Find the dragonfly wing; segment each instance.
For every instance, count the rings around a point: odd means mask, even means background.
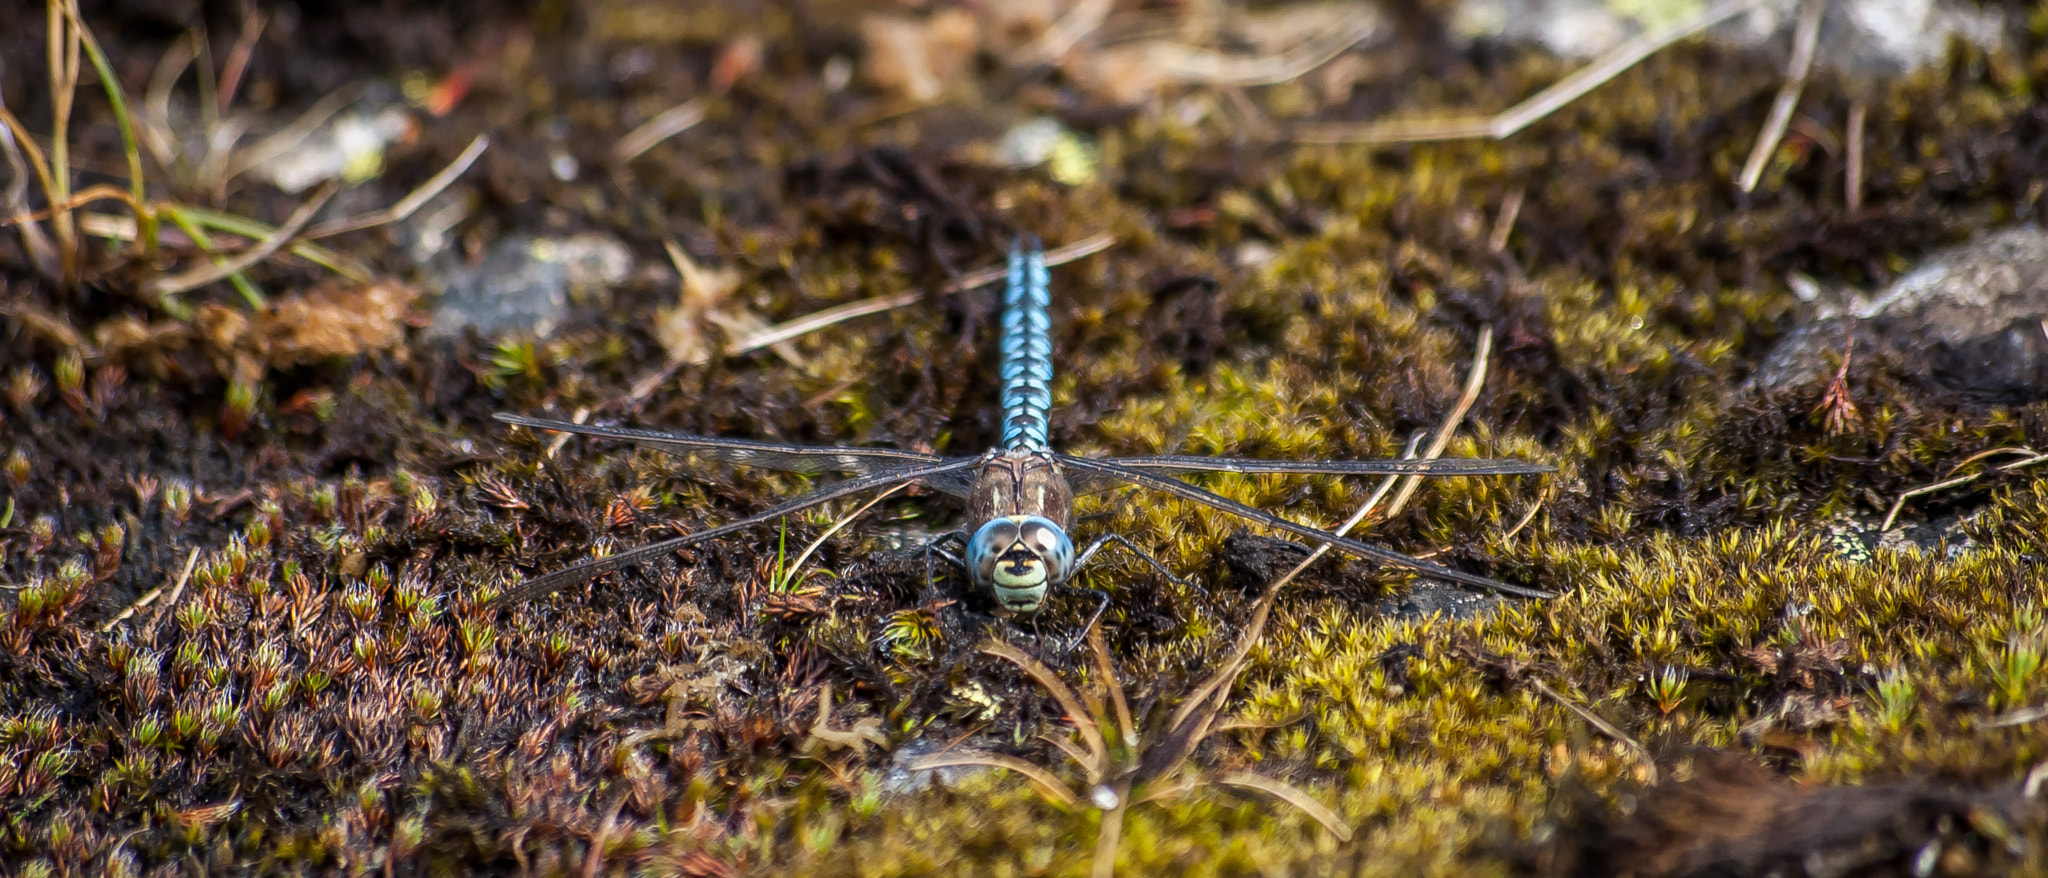
[[[1063,456],[1062,463],[1073,470],[1103,475],[1132,484],[1161,491],[1232,513],[1248,520],[1318,542],[1357,556],[1409,569],[1424,575],[1517,595],[1536,598],[1553,598],[1553,593],[1506,583],[1446,567],[1387,549],[1339,536],[1323,530],[1296,523],[1177,480],[1109,461]]]
[[[972,467],[978,460],[974,458],[961,458],[836,483],[791,499],[761,513],[727,524],[577,564],[522,583],[490,602],[495,607],[509,606],[544,596],[571,585],[705,541],[753,527],[825,502],[869,490],[890,487],[907,482],[941,477]]]
[[[1399,459],[1302,461],[1167,455],[1106,459],[1105,463],[1121,467],[1165,474],[1205,472],[1348,475],[1355,474],[1410,474],[1430,476],[1516,475],[1556,472],[1556,466],[1515,460],[1453,458],[1449,459]]]
[[[918,466],[926,466],[947,460],[940,456],[900,450],[872,448],[801,446],[615,427],[584,425],[571,422],[499,412],[495,419],[511,425],[625,441],[680,456],[694,456],[707,460],[806,474],[830,472],[869,475]]]

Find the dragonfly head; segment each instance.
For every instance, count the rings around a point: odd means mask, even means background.
[[[1075,553],[1072,541],[1062,527],[1049,519],[1034,515],[1013,515],[993,519],[981,526],[968,543],[966,561],[977,585],[990,589],[1003,607],[1012,611],[1027,613],[1036,611],[1042,603],[1049,587],[1064,582],[1073,572]]]

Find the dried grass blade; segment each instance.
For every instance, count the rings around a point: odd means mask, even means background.
[[[1814,58],[1820,23],[1827,4],[1826,0],[1804,0],[1794,34],[1792,54],[1782,83],[1751,152],[1738,179],[1738,189],[1744,193],[1752,192],[1758,183],[1765,166],[1784,135],[1803,89]]]
[[[1080,745],[1067,738],[1048,734],[1039,737],[1052,745],[1066,755],[1085,771],[1090,770],[1090,755]]]
[[[1021,758],[993,752],[974,750],[962,750],[948,753],[933,754],[915,758],[909,762],[910,769],[919,771],[950,767],[986,767],[1010,770],[1021,774],[1050,798],[1068,808],[1079,807],[1079,797],[1064,783],[1047,771]]]
[[[1249,789],[1264,793],[1293,806],[1319,823],[1341,841],[1350,842],[1354,831],[1332,810],[1300,788],[1277,779],[1247,772],[1241,772],[1215,779],[1217,783]]]
[[[623,136],[616,144],[613,151],[614,160],[622,163],[630,161],[662,142],[700,123],[706,115],[702,102],[693,99],[665,110]]]
[[[102,88],[113,110],[122,141],[129,172],[130,190],[136,205],[146,204],[145,179],[141,159],[141,145],[135,129],[133,114],[128,107],[123,90],[108,58],[82,20],[76,0],[65,0],[64,9],[77,42],[91,62],[101,81]],[[154,250],[157,220],[151,211],[143,210],[137,213],[140,230],[139,238],[147,250]],[[77,59],[73,58],[74,78]]]
[[[427,181],[390,207],[357,217],[343,219],[323,224],[308,231],[303,239],[310,240],[402,221],[450,185],[480,157],[490,144],[488,135],[479,134],[456,159]]]
[[[271,256],[288,244],[300,230],[337,190],[330,184],[300,206],[284,224],[253,247],[234,257],[218,263],[156,280],[148,287],[153,294],[160,297],[175,296],[229,277]]]
[[[904,482],[877,495],[859,507],[852,513],[836,521],[826,530],[808,544],[788,569],[788,575],[783,584],[788,587],[793,587],[799,580],[797,575],[816,549],[832,536],[884,499],[910,487],[913,482]],[[565,440],[569,434],[563,433],[562,436]]]
[[[1725,0],[1706,9],[1693,18],[1658,31],[1642,34],[1617,46],[1597,60],[1507,110],[1491,116],[1466,116],[1436,120],[1403,120],[1316,126],[1291,135],[1295,142],[1380,144],[1478,138],[1505,139],[1575,100],[1658,51],[1758,5],[1765,0]]]
[[[1087,638],[1096,661],[1098,671],[1102,676],[1109,693],[1123,743],[1126,747],[1135,748],[1138,742],[1137,729],[1122,686],[1115,674],[1114,665],[1100,627],[1090,628]]]
[[[1201,684],[1190,697],[1177,708],[1168,724],[1169,735],[1180,735],[1194,713],[1214,701],[1211,716],[1200,724],[1206,726],[1213,720],[1213,711],[1219,710],[1223,699],[1216,694],[1227,688],[1241,671],[1266,622],[1279,589],[1330,549],[1325,543],[1286,574],[1269,584],[1255,607],[1252,619],[1224,667]],[[1440,425],[1426,460],[1437,458],[1483,386],[1491,343],[1491,327],[1482,327],[1464,392],[1452,411]],[[1366,517],[1394,483],[1394,477],[1388,477],[1354,515],[1334,532],[1342,536]],[[1404,497],[1390,507],[1390,512],[1397,510]],[[1414,447],[1412,442],[1405,456],[1412,456]]]
[[[10,114],[5,125],[0,125],[0,153],[4,153],[11,171],[11,177],[3,196],[0,196],[10,214],[6,224],[16,225],[25,250],[38,273],[47,278],[56,278],[61,270],[55,245],[32,215],[27,198],[28,179],[31,172]],[[36,173],[44,175],[47,183],[46,172],[37,164]],[[0,113],[6,113],[4,107],[0,107]]]
[[[1244,86],[1264,86],[1288,82],[1327,63],[1379,29],[1379,20],[1373,16],[1367,16],[1321,39],[1313,39],[1273,56],[1250,58],[1232,56],[1208,50],[1175,45],[1159,45],[1152,54],[1152,59],[1168,78],[1193,84]]]
[[[1075,725],[1085,744],[1091,757],[1092,765],[1088,770],[1092,782],[1096,782],[1108,768],[1107,750],[1100,729],[1094,718],[1085,710],[1075,692],[1042,663],[1008,643],[994,640],[983,647],[981,652],[1010,661],[1036,680],[1052,695]]]
[[[732,342],[723,352],[729,356],[745,353],[797,338],[844,321],[912,304],[924,298],[924,292],[914,291],[856,301],[823,309],[807,316],[770,327],[759,333]],[[1073,261],[1114,246],[1116,238],[1103,233],[1045,253],[1045,264],[1050,267]],[[999,282],[1004,279],[1006,270],[1002,265],[967,272],[941,288],[940,294],[952,294]]]
[[[261,222],[239,215],[187,205],[178,205],[177,210],[193,221],[202,226],[255,240],[267,237],[274,229]],[[292,254],[357,282],[368,283],[373,277],[369,268],[357,260],[321,246],[301,240],[287,248]]]
[[[1433,460],[1441,456],[1458,427],[1475,403],[1485,384],[1492,341],[1491,326],[1482,326],[1476,344],[1468,376],[1459,400],[1441,423],[1422,457],[1426,460]],[[1421,476],[1407,476],[1383,515],[1389,518],[1399,513],[1420,486]]]
[[[1546,685],[1543,681],[1532,676],[1524,679],[1536,690],[1565,708],[1611,739],[1620,744],[1639,759],[1647,774],[1647,782],[1653,785],[1657,782],[1659,772],[1647,749],[1615,725]]]

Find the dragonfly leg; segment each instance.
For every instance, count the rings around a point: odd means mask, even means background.
[[[942,547],[947,541],[958,539],[964,547],[967,537],[963,531],[949,531],[924,543],[923,551],[925,567],[924,588],[929,589],[934,581],[932,559],[935,554],[945,560],[964,574],[968,571],[965,561],[958,555]]]
[[[1075,560],[1073,569],[1078,571],[1098,552],[1112,542],[1122,546],[1129,552],[1145,562],[1174,584],[1195,589],[1199,591],[1200,587],[1176,575],[1160,561],[1119,534],[1110,533],[1099,536],[1085,547]]]
[[[1111,601],[1108,594],[1099,590],[1074,586],[1068,586],[1077,591],[1094,595],[1098,600],[1096,608],[1077,634],[1061,651],[1062,655],[1070,652],[1085,641],[1089,633],[1100,621]]]

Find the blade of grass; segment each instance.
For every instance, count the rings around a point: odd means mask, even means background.
[[[66,0],[65,12],[86,55],[90,57],[115,116],[123,144],[123,149],[129,168],[130,191],[136,205],[142,206],[137,212],[138,238],[146,255],[153,255],[157,248],[158,218],[147,207],[145,180],[141,159],[141,147],[124,93],[106,55],[83,22],[77,8],[77,0]]]
[[[1433,460],[1441,456],[1458,427],[1476,401],[1485,384],[1492,341],[1491,326],[1482,326],[1476,344],[1466,383],[1459,399],[1440,425],[1423,456],[1424,460]],[[1420,486],[1422,476],[1407,476],[1383,516],[1390,518],[1399,513]]]
[[[828,539],[881,501],[909,487],[914,483],[905,482],[879,494],[869,500],[850,514],[839,519],[805,547],[793,564],[788,567],[782,581],[776,584],[776,590],[792,590],[799,579],[798,575],[804,565],[819,546]]]
[[[65,204],[48,207],[40,211],[20,214],[17,218],[0,222],[0,227],[5,227],[20,222],[39,222],[52,217],[60,210],[76,210],[84,206],[104,200],[116,200],[128,204],[132,209],[135,205],[129,193],[109,184],[97,184],[74,193],[70,200]]]
[[[1657,783],[1659,775],[1658,769],[1647,748],[1610,722],[1556,691],[1534,676],[1529,676],[1524,680],[1540,693],[1556,702],[1620,745],[1639,760],[1645,771],[1647,783],[1653,785]]]
[[[1827,5],[1826,0],[1803,0],[1793,39],[1791,56],[1781,86],[1737,182],[1738,189],[1746,195],[1755,189],[1767,164],[1785,133],[1808,77],[1817,45],[1821,20]]]
[[[256,245],[233,258],[215,265],[157,279],[148,286],[152,292],[163,297],[177,296],[235,274],[268,258],[288,243],[339,188],[330,183],[301,205],[283,225]],[[260,297],[249,302],[253,307],[262,307],[263,303]]]
[[[178,209],[190,219],[207,228],[256,240],[266,237],[273,232],[274,228],[262,222],[238,215],[190,205],[179,205]],[[368,282],[373,276],[371,270],[360,262],[336,252],[301,240],[288,248],[290,252],[313,263],[357,282]]]
[[[174,42],[159,59],[142,99],[139,112],[142,140],[160,166],[178,177],[180,156],[177,150],[174,132],[170,124],[170,99],[173,87],[196,55],[188,38]]]
[[[1131,783],[1128,778],[1118,783],[1114,791],[1116,802],[1114,806],[1104,812],[1098,830],[1098,838],[1091,866],[1091,878],[1114,878],[1116,853],[1118,847],[1125,818],[1131,803],[1130,796]]]
[[[68,126],[80,69],[80,61],[76,35],[67,24],[64,0],[50,0],[46,5],[47,43],[52,120],[51,148],[49,161],[51,186],[50,195],[52,205],[68,203],[71,192],[68,135]],[[53,228],[58,245],[61,283],[68,288],[74,285],[78,276],[78,246],[75,221],[71,213],[60,209],[53,219]]]
[[[220,254],[200,223],[194,220],[181,205],[169,205],[164,210],[164,214],[188,236],[198,248],[218,265],[226,262],[226,257]],[[232,272],[227,275],[230,282],[252,307],[262,308],[265,298],[260,288],[239,272]],[[159,304],[174,315],[189,316],[179,313],[188,311],[172,297],[158,296]]]
[[[1270,610],[1280,588],[1329,549],[1325,543],[1287,574],[1268,585],[1255,607],[1252,619],[1226,664],[1198,687],[1192,695],[1177,708],[1168,724],[1169,734],[1179,736],[1193,728],[1188,724],[1191,716],[1234,682],[1270,615]],[[1491,341],[1491,327],[1482,327],[1465,390],[1458,403],[1440,425],[1425,460],[1439,456],[1449,437],[1469,409],[1483,383]],[[1391,477],[1382,484],[1361,508],[1335,532],[1341,536],[1366,517],[1393,483]],[[1406,499],[1404,494],[1395,504]]]

